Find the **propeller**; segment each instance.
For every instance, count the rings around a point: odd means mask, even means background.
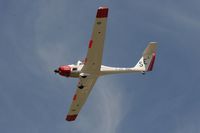
[[[56,73],[54,74],[59,73],[59,70],[55,69],[54,71]]]

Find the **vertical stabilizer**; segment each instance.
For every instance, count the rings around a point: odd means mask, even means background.
[[[157,43],[155,42],[150,42],[149,44],[144,51],[142,56],[139,61],[134,68],[135,69],[140,70],[145,72],[146,71],[152,71],[153,69],[154,61],[155,63],[156,53]]]

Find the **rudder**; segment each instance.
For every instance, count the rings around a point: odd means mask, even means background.
[[[150,42],[144,51],[142,56],[141,58],[134,68],[138,70],[145,71],[143,72],[147,71],[151,71],[153,70],[153,66],[155,61],[156,55],[157,43],[155,42]]]

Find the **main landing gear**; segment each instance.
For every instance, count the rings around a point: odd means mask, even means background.
[[[83,89],[85,87],[83,85],[79,85],[78,87],[79,89]]]

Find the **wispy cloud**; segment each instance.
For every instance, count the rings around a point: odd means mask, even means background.
[[[76,131],[91,133],[116,133],[119,125],[123,117],[126,113],[126,110],[121,107],[124,103],[125,95],[122,87],[119,82],[110,78],[103,77],[98,80],[89,97],[85,105],[81,111],[78,118],[76,122],[68,125],[66,129],[66,125],[59,125],[60,129],[67,130],[73,133],[78,132]],[[70,43],[71,44],[70,40],[64,40],[61,38],[55,42],[50,37],[56,34],[51,30],[47,28],[55,25],[54,23],[59,24],[54,21],[55,17],[55,14],[59,14],[60,17],[57,16],[56,19],[63,18],[65,13],[61,8],[67,8],[62,6],[56,5],[61,9],[57,10],[50,9],[56,7],[54,2],[48,3],[48,5],[41,9],[41,13],[37,20],[36,27],[35,26],[36,33],[37,47],[37,51],[42,64],[44,65],[44,69],[48,67],[48,71],[52,71],[52,68],[56,65],[61,65],[58,63],[63,62],[68,63],[65,61],[73,59],[73,54],[81,54],[77,52],[71,52],[74,46],[66,44]],[[65,21],[61,19],[56,21]],[[76,84],[71,88],[75,88]],[[60,34],[67,34],[65,33],[59,33]],[[56,38],[60,38],[57,35]],[[71,103],[71,100],[67,102]],[[74,29],[77,30],[79,29]]]
[[[92,93],[89,98],[86,104],[86,105],[80,115],[78,121],[79,129],[86,132],[91,133],[95,132],[96,133],[103,133],[101,132],[108,133],[117,133],[117,128],[118,130],[121,121],[126,114],[129,108],[125,109],[123,108],[123,104],[125,104],[125,93],[123,92],[123,88],[119,83],[118,81],[114,80],[110,77],[106,78],[107,77],[103,77],[98,80],[94,88]]]
[[[0,14],[3,18],[1,22],[1,50],[1,78],[1,98],[0,102],[1,106],[1,113],[0,128],[1,132],[39,132],[102,133],[117,133],[119,130],[129,132],[163,132],[184,133],[188,132],[195,133],[200,132],[199,109],[199,73],[195,68],[199,68],[199,31],[200,27],[199,8],[199,1],[194,0],[190,1],[184,0],[180,2],[176,1],[134,1],[129,0],[112,2],[104,0],[100,2],[88,0],[84,1],[56,0],[46,0],[26,1],[23,0],[15,2],[7,1],[0,4],[2,6]],[[131,80],[124,79],[119,81],[111,76],[100,78],[94,87],[85,105],[81,111],[77,120],[71,123],[65,121],[64,118],[69,108],[76,85],[75,79],[69,79],[54,77],[52,70],[62,64],[73,63],[86,55],[87,45],[91,31],[96,9],[101,4],[109,3],[110,10],[107,36],[104,55],[107,64],[114,64],[114,57],[118,65],[128,64],[133,58],[132,53],[141,53],[143,48],[142,44],[149,40],[154,40],[159,42],[158,56],[155,71],[142,77],[136,76],[134,85]],[[132,88],[132,86],[137,89],[133,92],[128,94],[124,88]],[[127,96],[131,96],[134,100],[127,100]],[[176,102],[176,97],[180,96],[184,96]],[[121,123],[125,118],[127,122]],[[119,62],[118,61],[121,56],[123,56]],[[106,55],[106,49],[109,54]]]
[[[200,125],[199,116],[196,115],[196,113],[193,115],[190,114],[189,116],[185,115],[187,116],[183,116],[178,118],[177,116],[176,123],[177,125],[175,130],[174,133],[190,133],[188,132],[193,133],[199,133],[200,131]]]

